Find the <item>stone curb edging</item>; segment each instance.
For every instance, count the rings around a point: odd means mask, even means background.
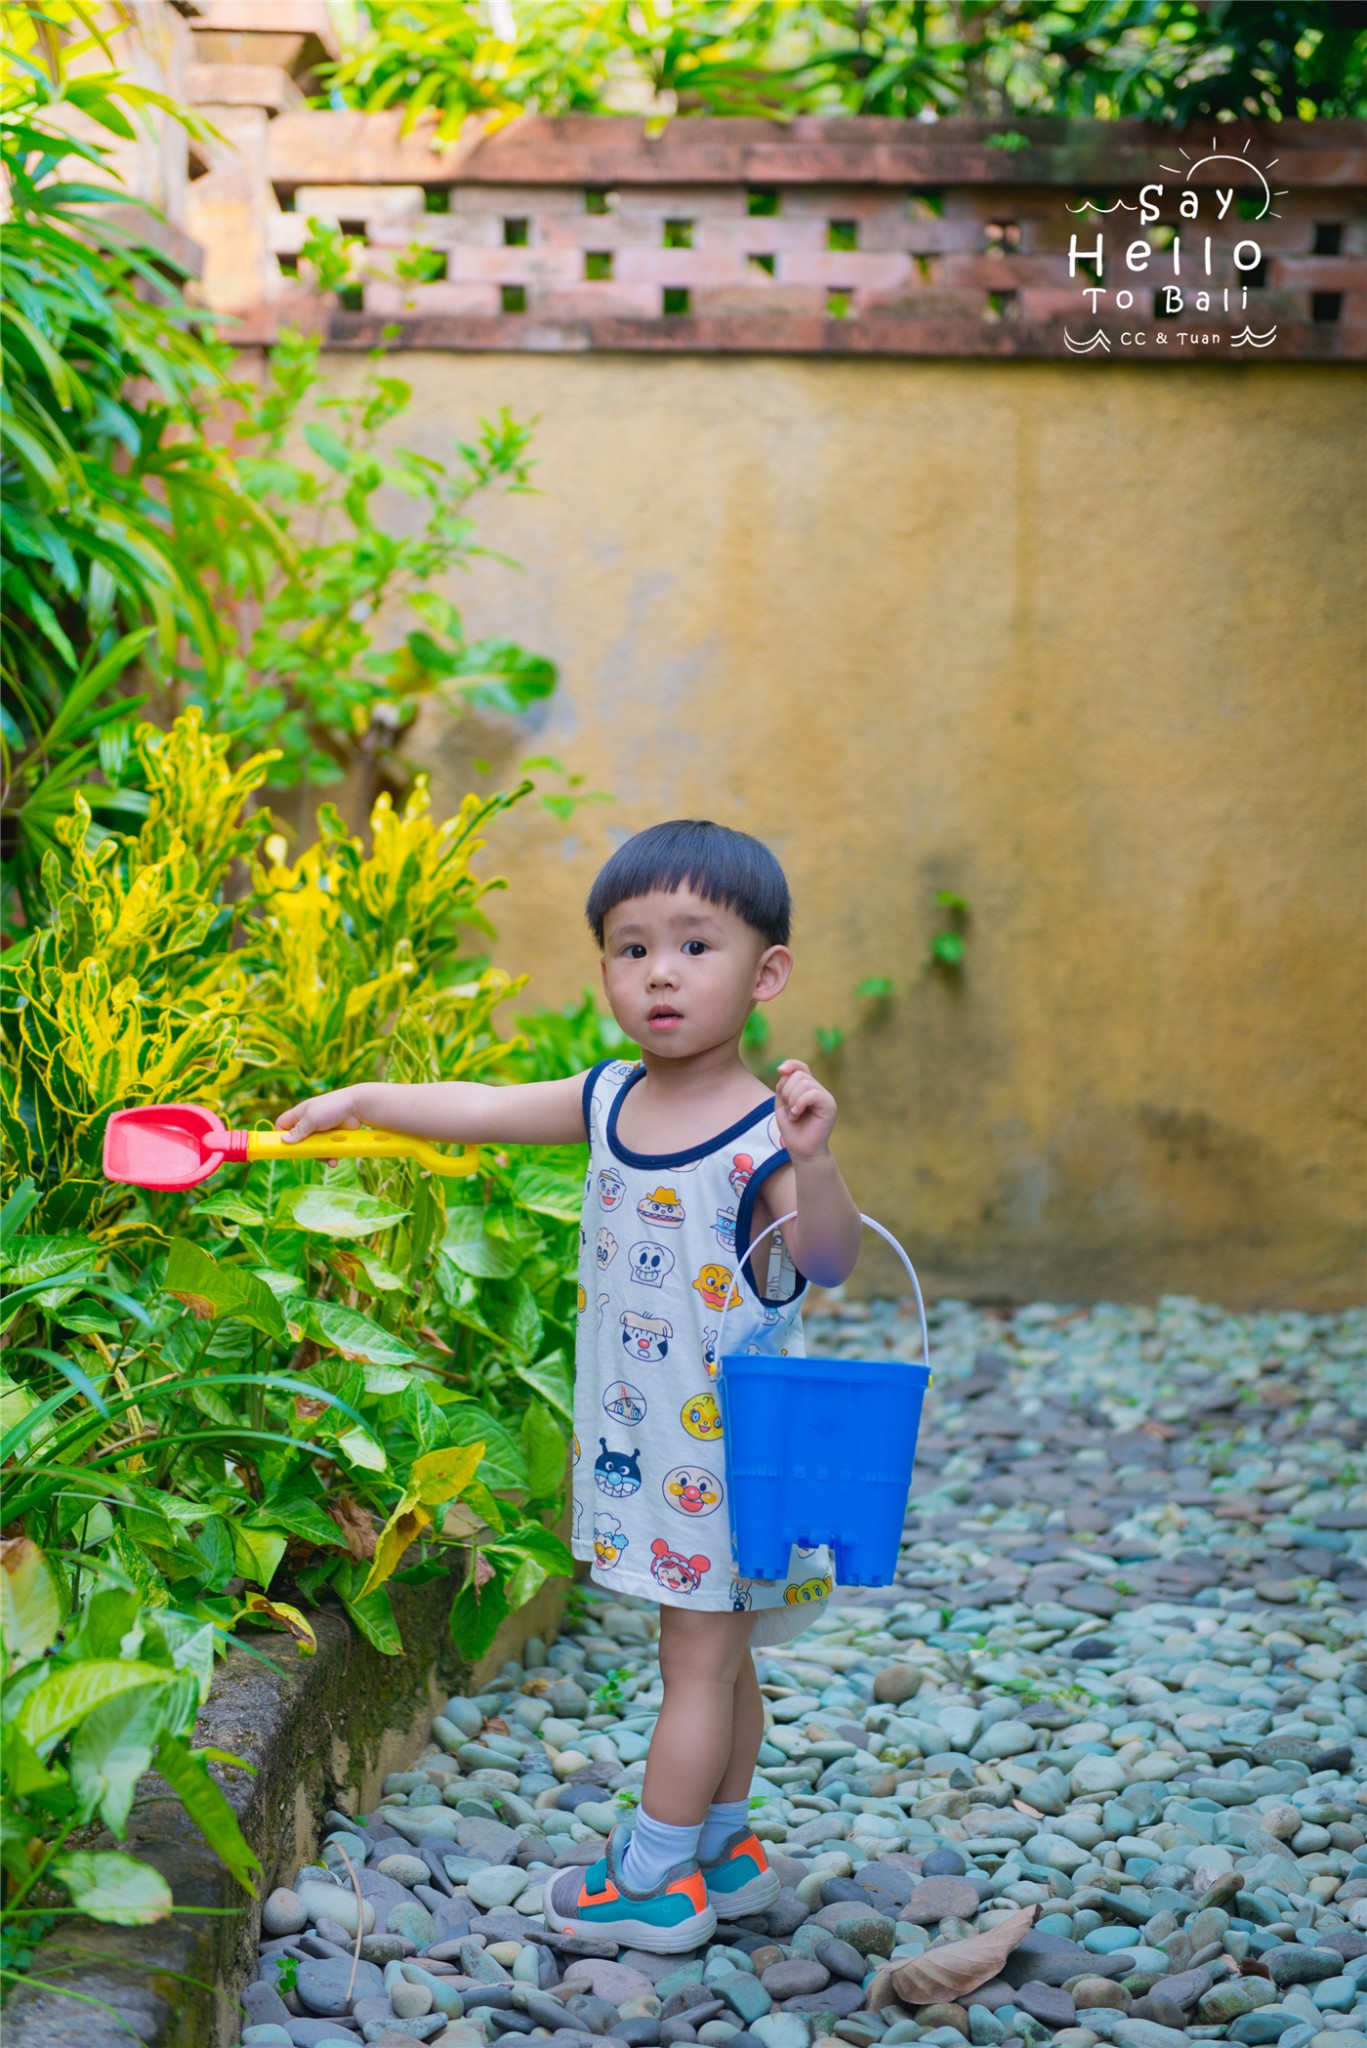
[[[489,1652],[473,1666],[463,1661],[446,1625],[462,1566],[422,1587],[391,1586],[405,1649],[399,1657],[381,1656],[336,1609],[311,1615],[319,1646],[313,1658],[298,1657],[287,1639],[273,1633],[255,1638],[272,1663],[239,1648],[228,1652],[195,1728],[195,1745],[223,1749],[254,1765],[255,1775],[229,1769],[216,1772],[247,1840],[261,1861],[260,1899],[304,1860],[314,1844],[318,1814],[340,1794],[363,1811],[376,1801],[384,1775],[408,1763],[426,1738],[431,1717],[451,1691],[475,1692],[535,1634],[549,1640],[559,1631],[570,1581],[553,1581],[502,1626]],[[131,1850],[166,1876],[181,1912],[151,1926],[129,1929],[73,1919],[38,1948],[29,1981],[16,1988],[3,2014],[5,2048],[127,2048],[131,2039],[156,2048],[220,2048],[238,2038],[241,2021],[235,1995],[255,1972],[261,1905],[243,1892],[154,1772],[142,1780],[123,1846],[104,1833],[88,1847]]]

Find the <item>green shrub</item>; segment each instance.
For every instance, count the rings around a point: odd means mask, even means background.
[[[452,1627],[466,1655],[479,1656],[502,1618],[572,1559],[547,1525],[562,1504],[572,1389],[573,1269],[583,1151],[483,1154],[478,1177],[447,1182],[406,1161],[337,1164],[288,1159],[229,1169],[184,1197],[106,1183],[100,1170],[103,1127],[115,1107],[189,1098],[248,1124],[304,1094],[383,1071],[394,1079],[503,1077],[530,1054],[526,1040],[498,1038],[494,1013],[522,984],[465,950],[487,932],[482,899],[499,884],[474,873],[486,829],[528,786],[434,821],[421,783],[401,813],[383,798],[372,815],[369,853],[324,809],[318,841],[293,859],[252,799],[273,766],[268,755],[231,766],[228,743],[191,710],[167,734],[145,726],[136,740],[149,809],[138,831],[93,839],[83,798],[58,827],[68,859],[43,862],[43,922],[3,956],[3,1259],[6,1371],[0,1378],[8,1522],[62,1632],[62,1658],[82,1661],[85,1610],[112,1588],[141,1616],[97,1662],[145,1661],[137,1641],[222,1646],[239,1626],[276,1626],[310,1649],[309,1604],[333,1596],[382,1652],[401,1650],[387,1581],[446,1572],[455,1545],[467,1560]],[[10,1885],[24,1889],[65,1828],[91,1817],[71,1788],[70,1729],[22,1752]],[[11,1698],[32,1680],[29,1633],[6,1628]]]

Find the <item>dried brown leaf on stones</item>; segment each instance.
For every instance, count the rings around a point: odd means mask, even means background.
[[[1036,1819],[1043,1819],[1042,1810],[1037,1809],[1022,1799],[1014,1799],[1011,1803],[1014,1809],[1019,1811],[1028,1817]]]
[[[366,1561],[373,1558],[376,1550],[376,1531],[372,1515],[350,1494],[333,1495],[325,1504],[325,1511],[337,1524],[348,1551],[355,1560]]]
[[[875,2012],[896,1999],[910,2008],[959,1999],[999,1974],[1003,1964],[1032,1926],[1038,1908],[1029,1905],[992,1927],[965,1939],[941,1944],[922,1955],[886,1966],[875,1978],[866,2002]]]

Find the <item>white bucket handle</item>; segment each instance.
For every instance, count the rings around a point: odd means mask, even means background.
[[[926,1313],[920,1283],[908,1254],[891,1233],[873,1218],[860,1212],[861,1225],[876,1232],[890,1245],[902,1262],[911,1280],[916,1299],[920,1325],[922,1351],[920,1363],[929,1368],[929,1343]],[[765,1238],[783,1224],[796,1219],[798,1211],[791,1211],[769,1224],[751,1241],[742,1257],[737,1262],[735,1280],[736,1292],[740,1292],[740,1271]],[[725,1293],[716,1339],[718,1376],[722,1371],[723,1349],[722,1337],[727,1313],[730,1306],[730,1286]]]

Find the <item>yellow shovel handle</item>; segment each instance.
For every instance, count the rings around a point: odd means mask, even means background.
[[[479,1171],[478,1147],[466,1145],[458,1158],[445,1154],[422,1138],[374,1129],[338,1130],[294,1141],[277,1132],[249,1132],[247,1139],[248,1160],[300,1158],[318,1159],[411,1158],[442,1177],[466,1177]]]

